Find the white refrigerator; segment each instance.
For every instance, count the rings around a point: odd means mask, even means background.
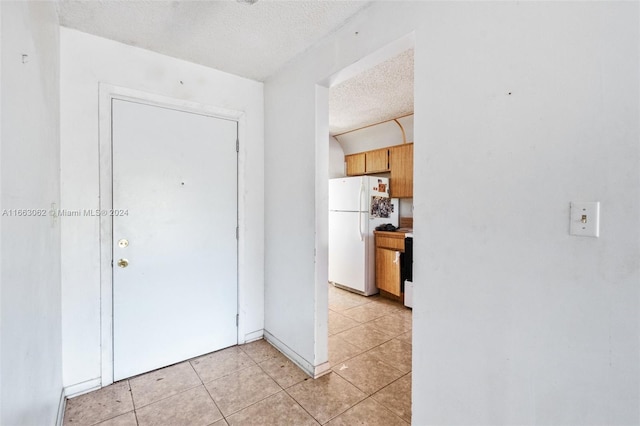
[[[398,227],[398,199],[389,198],[389,179],[370,176],[335,178],[329,181],[329,206],[328,275],[329,281],[336,285],[367,296],[378,293],[375,283],[375,244],[373,232],[378,225],[390,223]]]

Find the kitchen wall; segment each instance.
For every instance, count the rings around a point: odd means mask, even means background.
[[[390,121],[339,135],[336,138],[342,147],[346,155],[395,145],[399,145],[403,143],[402,133],[400,127],[394,121]],[[414,116],[412,115],[398,119],[404,128],[407,142],[414,142]]]
[[[263,225],[263,84],[257,82],[66,28],[61,28],[61,163],[62,193],[61,206],[65,209],[97,209],[99,205],[99,138],[98,89],[101,82],[173,98],[244,112],[244,136],[241,135],[239,159],[239,284],[240,342],[262,336],[264,313],[263,262],[264,256]],[[62,219],[62,302],[64,384],[71,395],[101,385],[100,308],[100,226],[97,217],[68,217]],[[215,168],[215,159],[211,159],[211,166]],[[201,226],[216,226],[212,223]]]
[[[345,155],[402,144],[404,142],[401,129],[394,121],[379,124],[340,135],[335,138],[344,149]],[[414,115],[398,118],[405,131],[406,142],[414,142]],[[399,200],[399,209],[400,217],[413,217],[413,198],[404,198]]]
[[[265,186],[267,197],[265,204],[265,324],[268,330],[312,363],[318,347],[314,314],[327,308],[317,295],[326,284],[313,268],[316,257],[322,261],[327,253],[316,252],[316,236],[328,232],[316,218],[326,214],[314,194],[323,159],[316,157],[316,145],[326,146],[326,138],[317,138],[317,110],[326,106],[315,98],[314,87],[347,66],[410,33],[415,38],[415,160],[415,207],[413,363],[413,424],[639,424],[640,245],[639,57],[639,4],[635,2],[375,2],[330,36],[265,82]],[[601,235],[599,239],[568,236],[569,202],[586,200],[602,202]],[[293,198],[297,210],[283,233],[278,211]]]
[[[329,178],[334,178],[345,177],[344,151],[341,145],[336,138],[329,136]]]
[[[0,201],[2,214],[0,218],[0,425],[51,425],[56,423],[62,396],[60,274],[60,224],[49,215],[52,203],[59,204],[60,191],[59,104],[59,31],[56,4],[52,2],[4,2],[0,3],[0,99]],[[21,211],[30,208],[43,216],[15,216],[12,210]]]

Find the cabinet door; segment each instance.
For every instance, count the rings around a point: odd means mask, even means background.
[[[389,148],[389,160],[391,173],[390,176],[390,196],[396,198],[409,198],[413,197],[413,144],[405,144]]]
[[[385,148],[366,152],[366,173],[370,173],[385,172],[389,170],[389,150]]]
[[[400,252],[398,251],[380,248],[376,248],[376,284],[378,288],[394,295],[400,296],[400,282],[401,278],[400,261]]]
[[[365,153],[359,153],[345,156],[346,166],[346,172],[347,176],[352,176],[361,175],[365,174]]]

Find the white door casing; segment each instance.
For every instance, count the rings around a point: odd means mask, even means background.
[[[237,168],[236,153],[237,123],[229,120],[136,102],[113,99],[113,210],[118,216],[113,217],[113,375],[109,378],[108,360],[102,359],[103,386],[113,381],[179,361],[237,343],[236,317],[237,311]],[[130,264],[125,268],[118,268],[118,259],[127,259]],[[117,243],[122,239],[128,239],[128,246],[122,247]],[[102,237],[110,233],[101,228]]]

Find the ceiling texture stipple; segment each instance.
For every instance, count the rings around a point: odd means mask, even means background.
[[[229,0],[181,1],[141,0],[119,1],[115,0],[97,1],[61,0],[60,5],[60,23],[64,26],[131,45],[136,46],[262,82],[289,61],[328,34],[336,30],[350,17],[368,5],[369,1],[285,1],[261,0],[253,4]]]
[[[226,0],[182,1],[149,0],[60,0],[60,24],[77,30],[174,57],[254,80],[263,81],[310,47],[342,26],[344,22],[367,6],[371,1],[339,1],[333,0],[297,1],[260,0],[252,4],[248,1]],[[330,89],[330,132],[334,134],[413,112],[413,55],[411,50],[389,60],[335,87]]]
[[[330,134],[334,135],[372,124],[396,118],[413,113],[414,103],[414,49],[410,49],[373,67],[338,85],[330,88],[329,103],[329,112]]]

